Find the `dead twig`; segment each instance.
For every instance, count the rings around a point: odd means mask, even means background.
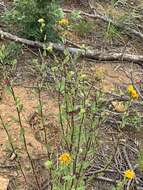
[[[102,176],[98,176],[94,179],[99,180],[106,181],[106,182],[114,184],[114,185],[117,184],[117,181],[114,180],[110,178]]]

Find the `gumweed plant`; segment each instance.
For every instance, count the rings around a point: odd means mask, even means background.
[[[51,170],[52,175],[52,179],[53,189],[76,189],[74,190],[80,189],[84,190],[86,186],[85,183],[85,173],[87,168],[91,163],[91,159],[96,153],[96,149],[97,140],[96,138],[97,134],[96,125],[100,124],[99,118],[95,117],[96,106],[95,99],[91,97],[91,93],[92,85],[89,85],[87,81],[87,76],[83,73],[82,69],[79,69],[77,65],[78,59],[78,55],[74,56],[72,55],[66,50],[61,58],[57,58],[55,55],[55,61],[53,61],[51,70],[53,75],[55,85],[55,89],[58,95],[59,117],[59,121],[61,134],[60,141],[61,146],[58,155],[55,160],[46,160],[46,168]]]

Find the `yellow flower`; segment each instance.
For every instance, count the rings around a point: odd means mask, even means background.
[[[59,22],[58,21],[59,25],[63,26],[67,26],[69,24],[69,20],[67,18],[62,18]]]
[[[45,23],[41,23],[41,27],[44,28],[45,27]]]
[[[135,172],[132,170],[129,169],[124,171],[124,176],[129,179],[134,179],[135,177]]]
[[[44,28],[46,24],[45,25],[45,20],[42,18],[41,17],[38,21],[40,24],[40,32],[42,33],[43,32],[43,28]]]
[[[64,153],[59,157],[59,161],[63,164],[68,165],[71,161],[71,157],[69,153]]]
[[[127,89],[133,99],[138,99],[139,97],[138,93],[137,92],[134,88],[133,85],[129,85]]]
[[[39,19],[38,20],[39,23],[44,23],[46,21],[42,18],[41,18]]]
[[[130,94],[134,89],[133,85],[129,85],[127,89]]]
[[[133,90],[131,93],[131,97],[134,99],[138,99],[139,97],[139,96],[136,90]]]

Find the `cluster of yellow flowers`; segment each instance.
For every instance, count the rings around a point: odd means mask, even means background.
[[[128,87],[128,91],[133,99],[138,99],[139,97],[138,93],[137,92],[134,88],[133,85],[129,85]]]
[[[43,30],[46,25],[44,18],[40,18],[39,17],[38,22],[40,25],[40,30],[42,34]],[[58,23],[59,25],[64,27],[65,26],[69,25],[69,20],[66,18],[62,18],[62,19],[58,21]]]
[[[124,176],[129,179],[130,179],[130,180],[135,178],[135,172],[132,170],[129,169],[124,171]]]
[[[66,18],[61,18],[63,19],[59,20],[58,24],[62,26],[66,26],[69,25],[69,20]]]
[[[68,153],[63,153],[59,158],[59,162],[60,160],[61,164],[67,165],[70,164],[72,159],[71,158],[70,154]]]

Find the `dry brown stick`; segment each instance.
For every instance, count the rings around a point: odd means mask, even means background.
[[[143,41],[143,33],[140,32],[127,26],[128,25],[124,25],[124,26],[117,23],[108,17],[101,14],[97,13],[95,9],[92,8],[94,12],[94,14],[90,14],[82,11],[79,11],[80,15],[81,15],[95,19],[99,19],[107,23],[110,23],[126,32],[127,35],[132,34],[133,34],[138,37],[142,39]],[[62,10],[66,13],[70,13],[73,11],[68,9],[64,9]]]
[[[115,166],[116,169],[121,176],[123,176],[123,171],[122,173],[123,168],[122,164],[123,160],[121,152],[120,147],[118,147],[118,150],[114,158]],[[119,169],[119,167],[120,167],[120,168]]]
[[[123,152],[127,163],[129,168],[132,170],[133,170],[133,168],[129,160],[128,155],[126,151],[126,146],[125,148],[126,144],[123,148]]]
[[[66,49],[72,54],[78,54],[79,56],[83,56],[97,60],[106,61],[113,61],[120,60],[132,62],[136,63],[141,64],[143,63],[143,55],[142,55],[124,54],[124,57],[122,53],[110,52],[103,52],[96,50],[87,50],[78,48],[68,47],[66,45],[55,43],[44,43],[37,41],[28,40],[23,38],[21,38],[17,36],[7,32],[4,32],[0,27],[0,34],[1,38],[5,38],[13,41],[25,44],[29,46],[38,47],[38,48],[42,48],[50,46],[51,47],[55,50],[62,52]]]
[[[108,183],[117,184],[117,181],[107,177],[102,176],[98,176],[94,178],[97,180],[100,180],[108,182]]]

